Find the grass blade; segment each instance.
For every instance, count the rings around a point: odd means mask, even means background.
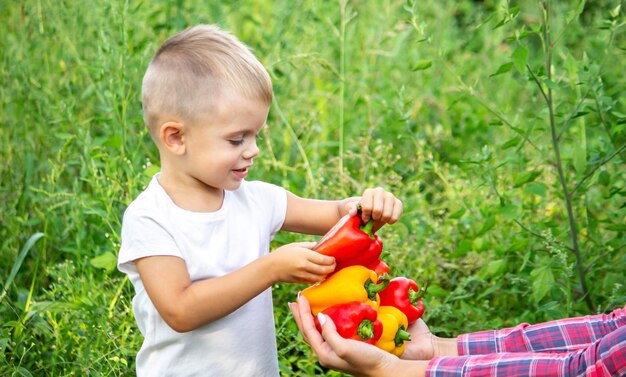
[[[0,303],[2,302],[7,293],[9,286],[11,285],[17,274],[28,252],[38,240],[44,236],[44,234],[39,232],[32,235],[28,240],[20,252],[5,283],[0,296]]]

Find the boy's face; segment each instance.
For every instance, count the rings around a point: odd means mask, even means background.
[[[188,173],[205,185],[217,189],[234,190],[238,188],[248,172],[253,163],[253,158],[257,156],[259,152],[256,141],[259,133],[265,124],[269,109],[268,105],[261,101],[249,100],[242,97],[225,96],[219,103],[214,112],[203,117],[189,128],[186,134],[187,153],[185,163],[188,168]]]

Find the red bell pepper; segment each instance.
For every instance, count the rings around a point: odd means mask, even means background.
[[[377,260],[381,253],[383,245],[381,238],[372,232],[373,221],[371,220],[364,224],[361,222],[360,211],[356,216],[346,215],[326,233],[312,249],[322,254],[334,257],[336,262],[335,272],[348,266],[357,265],[367,266]]]
[[[390,273],[390,269],[389,265],[382,260],[378,259],[368,266],[367,265],[368,269],[373,270],[379,277],[383,275],[384,274],[388,274]]]
[[[358,301],[354,301],[332,306],[321,312],[331,318],[335,325],[339,334],[344,338],[358,340],[370,344],[375,345],[381,337],[383,330],[383,323],[378,319],[376,309],[370,305]],[[321,333],[322,329],[316,315],[314,319],[316,327]]]
[[[397,308],[407,316],[408,322],[410,324],[418,320],[424,314],[424,306],[422,300],[423,295],[425,291],[419,289],[416,282],[411,279],[404,277],[397,277],[390,280],[388,286],[379,293],[380,299],[380,306],[393,306]]]

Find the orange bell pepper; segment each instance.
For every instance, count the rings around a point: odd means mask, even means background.
[[[379,297],[378,293],[389,284],[389,279],[386,275],[379,279],[376,273],[361,265],[355,265],[341,269],[323,281],[314,285],[308,287],[300,292],[307,298],[313,313],[315,315],[329,307],[339,304],[354,301],[366,303],[377,309],[379,305]]]

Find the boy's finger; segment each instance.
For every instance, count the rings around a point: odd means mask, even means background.
[[[363,222],[368,222],[371,217],[371,211],[373,203],[373,199],[372,196],[364,194],[360,201],[361,215]]]
[[[377,221],[381,221],[383,213],[385,206],[385,196],[377,193],[378,194],[374,196],[373,200],[373,204],[371,214],[371,218],[372,218]]]
[[[395,201],[393,209],[393,213],[390,222],[391,224],[396,222],[399,219],[403,212],[403,204],[401,200],[395,199]]]
[[[347,208],[347,213],[351,216],[353,216],[357,214],[358,212],[358,204],[359,202],[356,198],[355,200],[348,202],[345,207]]]
[[[296,242],[291,245],[295,246],[300,247],[308,249],[312,249],[316,244],[315,242]]]
[[[401,213],[401,202],[392,195],[387,195],[384,200],[384,206],[380,221],[386,223],[391,224],[396,223],[397,219],[396,215],[399,210]]]
[[[335,263],[335,259],[334,257],[325,255],[315,252],[315,253],[310,255],[309,260],[313,263],[318,265],[329,266],[334,265]]]

